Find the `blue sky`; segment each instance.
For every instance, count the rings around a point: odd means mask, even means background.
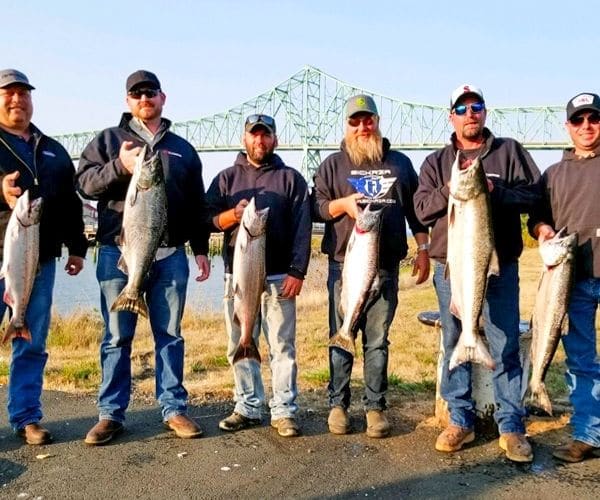
[[[3,67],[15,67],[25,72],[37,88],[34,94],[34,122],[48,134],[100,129],[116,124],[124,107],[124,82],[128,74],[141,67],[157,73],[168,96],[164,115],[178,122],[223,111],[269,89],[309,64],[343,80],[376,92],[413,102],[446,105],[451,90],[465,81],[477,84],[484,90],[488,106],[537,105],[564,105],[570,97],[581,91],[600,91],[600,66],[596,61],[600,39],[596,26],[585,21],[598,19],[600,4],[591,0],[574,3],[554,1],[536,2],[506,0],[489,5],[485,3],[434,1],[270,1],[121,1],[107,0],[100,2],[2,0]],[[207,182],[218,166],[211,157]]]

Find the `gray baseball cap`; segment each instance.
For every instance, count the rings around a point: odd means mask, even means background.
[[[346,118],[349,118],[358,113],[370,113],[376,115],[378,115],[377,107],[372,97],[364,94],[360,94],[349,98],[346,103]]]
[[[36,88],[30,84],[27,76],[23,73],[15,69],[5,69],[0,71],[0,88],[4,88],[10,85],[19,84],[24,86],[31,90]]]

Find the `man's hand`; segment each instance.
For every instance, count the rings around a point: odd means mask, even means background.
[[[210,274],[210,261],[206,255],[196,255],[195,260],[199,270],[199,275],[194,279],[199,282],[204,281],[209,278]]]
[[[16,185],[16,181],[20,175],[20,171],[16,171],[11,173],[4,176],[2,180],[2,190],[3,196],[6,202],[11,209],[14,209],[18,198],[22,193],[22,189]]]
[[[119,159],[126,170],[132,175],[137,157],[142,149],[142,148],[138,146],[134,146],[134,143],[131,141],[124,141],[121,145],[119,153]]]
[[[412,276],[417,276],[416,283],[417,285],[423,283],[428,279],[430,271],[430,263],[429,254],[427,250],[420,250],[416,255],[414,263],[412,272]]]
[[[538,233],[537,234],[538,243],[541,243],[555,236],[555,232],[553,228],[549,224],[539,223],[534,229],[534,234]]]
[[[84,266],[84,260],[82,257],[70,255],[64,268],[68,275],[74,276],[78,274],[82,270]]]
[[[283,279],[281,295],[284,298],[292,298],[300,294],[301,289],[303,285],[303,280],[292,276],[288,275]]]
[[[245,199],[241,199],[238,203],[234,208],[234,214],[237,222],[239,223],[241,220],[244,210],[249,203],[249,201]]]
[[[365,197],[362,193],[354,193],[345,197],[336,199],[331,201],[329,205],[329,212],[332,217],[337,217],[345,213],[355,220],[358,216],[357,200],[361,199]]]

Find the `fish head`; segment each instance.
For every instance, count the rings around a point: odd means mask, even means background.
[[[245,208],[242,217],[241,224],[250,235],[254,237],[264,234],[266,230],[267,220],[268,219],[269,207],[258,210],[256,207],[255,199],[253,196],[249,203]]]
[[[143,190],[149,189],[153,186],[164,182],[164,174],[159,152],[154,153],[149,157],[147,157],[148,152],[148,148],[145,144],[137,157],[134,169],[134,176],[132,180],[135,180],[138,189]]]
[[[555,236],[543,242],[539,245],[539,251],[544,265],[548,267],[553,267],[559,265],[566,259],[573,258],[578,242],[578,234],[575,232],[567,235],[566,228],[563,228],[555,234]]]
[[[355,224],[355,229],[359,232],[369,232],[378,229],[383,211],[385,207],[383,205],[379,208],[374,208],[371,203],[367,203],[363,209],[360,204],[357,204],[358,210],[358,215]]]
[[[460,151],[457,151],[456,158],[451,168],[450,189],[450,193],[455,199],[464,201],[472,199],[482,193],[488,193],[487,179],[481,162],[478,156],[467,166],[461,168],[460,157]]]
[[[38,224],[40,221],[43,203],[43,199],[40,197],[34,198],[30,200],[30,194],[28,189],[17,200],[14,210],[15,215],[21,226],[27,227],[33,225]]]

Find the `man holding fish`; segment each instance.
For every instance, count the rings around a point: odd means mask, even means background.
[[[277,146],[276,124],[272,117],[264,114],[253,114],[246,118],[243,137],[245,153],[239,152],[234,164],[217,175],[208,190],[207,199],[212,224],[216,230],[224,232],[223,257],[225,268],[225,323],[229,340],[227,355],[233,371],[235,408],[231,415],[220,421],[219,426],[224,431],[237,431],[260,423],[265,395],[260,369],[261,358],[258,349],[259,333],[264,330],[269,352],[273,396],[269,401],[271,424],[283,438],[299,436],[300,428],[296,418],[297,411],[296,316],[296,297],[301,291],[310,258],[311,225],[307,183],[299,172],[285,164],[274,151]]]
[[[22,72],[12,69],[0,70],[0,176],[2,180],[2,195],[0,199],[0,242],[4,242],[0,287],[0,319],[4,317],[7,304],[12,310],[3,340],[12,342],[12,354],[9,374],[8,403],[9,422],[16,433],[23,437],[27,444],[38,445],[49,443],[52,439],[50,432],[39,424],[42,418],[41,397],[44,369],[48,355],[45,350],[50,320],[57,258],[61,256],[61,246],[66,244],[69,254],[64,270],[71,276],[77,275],[83,267],[88,243],[83,233],[82,204],[73,187],[74,169],[68,153],[58,142],[43,134],[31,121],[33,110],[31,92],[34,88]]]
[[[431,227],[431,257],[435,260],[434,283],[439,303],[445,356],[440,393],[448,404],[451,424],[438,436],[435,449],[446,452],[456,451],[475,439],[474,427],[475,421],[474,403],[471,397],[471,362],[479,362],[493,369],[493,384],[497,407],[494,415],[500,434],[499,444],[510,460],[529,463],[533,457],[532,449],[525,437],[524,421],[526,413],[521,401],[522,368],[519,357],[519,294],[518,261],[523,245],[521,234],[520,214],[531,210],[538,198],[534,184],[540,176],[539,170],[526,150],[516,140],[495,137],[485,126],[486,108],[482,90],[466,83],[454,90],[451,96],[449,119],[454,129],[450,144],[428,156],[421,167],[418,189],[414,199],[416,213],[422,222]],[[489,350],[479,335],[479,319],[481,315]]]
[[[427,230],[416,218],[413,207],[413,195],[417,186],[417,176],[408,157],[399,152],[391,151],[389,141],[382,136],[379,126],[379,114],[374,100],[368,94],[349,97],[345,106],[345,132],[340,151],[331,155],[322,162],[315,176],[312,198],[314,219],[326,223],[321,251],[329,256],[328,291],[329,295],[330,379],[328,387],[330,411],[327,424],[332,434],[348,434],[352,429],[349,408],[351,400],[350,382],[355,352],[355,337],[360,329],[363,349],[365,394],[362,399],[367,421],[366,432],[368,437],[381,438],[389,435],[391,426],[385,414],[386,404],[388,352],[388,334],[398,303],[398,285],[399,263],[407,254],[407,221],[418,245],[413,274],[417,275],[417,284],[425,281],[429,274],[428,239]]]
[[[156,390],[164,424],[180,438],[197,438],[203,433],[196,422],[187,416],[187,392],[183,385],[184,343],[181,333],[181,319],[183,314],[189,270],[184,244],[189,241],[199,272],[198,281],[208,279],[210,269],[207,257],[209,230],[197,221],[205,212],[201,161],[192,145],[169,130],[171,122],[161,116],[166,96],[156,75],[150,71],[138,70],[128,77],[126,83],[126,101],[129,111],[123,114],[119,126],[103,130],[83,151],[77,174],[77,187],[84,197],[98,201],[98,225],[97,239],[100,244],[98,255],[97,276],[101,291],[101,310],[104,322],[104,337],[100,347],[102,378],[98,399],[99,421],[86,435],[85,444],[103,445],[122,432],[131,391],[131,347],[139,314],[149,317],[155,344]]]
[[[578,236],[578,245],[575,250],[575,279],[568,304],[568,332],[562,338],[568,370],[566,377],[574,412],[571,417],[572,438],[570,442],[555,449],[553,455],[558,459],[569,462],[578,462],[591,457],[600,456],[600,363],[598,359],[595,319],[600,299],[600,206],[597,201],[600,182],[600,96],[593,93],[581,93],[569,100],[566,109],[566,127],[574,147],[564,151],[562,160],[545,171],[540,181],[542,200],[539,208],[529,222],[531,232],[542,244],[561,236],[556,230]]]

